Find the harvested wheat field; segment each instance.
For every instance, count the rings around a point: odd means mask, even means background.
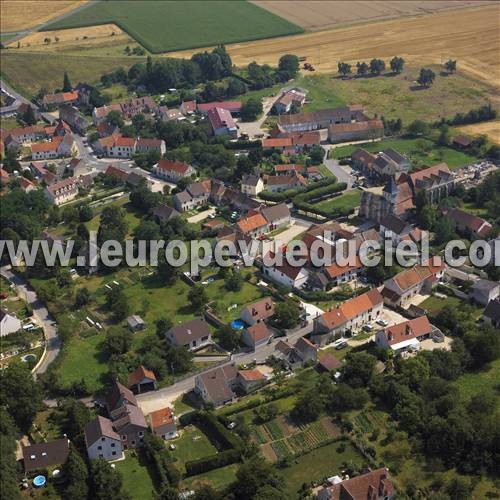
[[[313,64],[317,71],[336,74],[338,61],[355,63],[360,60],[368,60],[375,57],[387,60],[396,55],[401,56],[413,65],[439,64],[449,58],[457,59],[460,69],[496,87],[499,80],[499,59],[500,49],[499,34],[500,4],[472,9],[451,10],[422,16],[367,24],[253,42],[227,45],[226,47],[237,66],[244,66],[253,61],[275,65],[282,54],[290,53],[307,57],[307,61]],[[190,56],[194,51],[182,51],[168,54],[170,56]]]
[[[1,32],[14,32],[20,30],[27,29],[49,21],[54,18],[63,15],[88,2],[88,0],[0,0],[1,11],[0,28]]]
[[[367,1],[351,0],[337,0],[333,1],[315,0],[310,0],[306,2],[299,0],[254,0],[253,3],[309,31],[322,30],[336,26],[396,18],[407,16],[427,14],[438,11],[490,4],[496,3],[490,0],[463,0],[459,2],[452,0],[426,0],[425,2],[408,0],[371,0]]]
[[[457,130],[464,133],[472,136],[479,135],[486,135],[489,139],[491,141],[497,144],[500,144],[500,120],[495,120],[497,121],[492,121],[458,127]]]
[[[108,39],[114,43],[118,41],[134,43],[134,40],[117,26],[113,24],[107,24],[105,25],[93,26],[53,31],[43,31],[31,33],[17,41],[11,43],[8,46],[24,49],[35,50],[64,50],[72,47],[76,44],[84,43],[89,48],[96,44],[102,44],[103,40]],[[51,40],[47,44],[46,40]]]

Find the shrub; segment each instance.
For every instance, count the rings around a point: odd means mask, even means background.
[[[185,464],[187,475],[190,476],[195,475],[212,470],[240,461],[240,451],[234,449],[230,449],[221,452],[215,455],[213,455],[196,460],[190,461]]]

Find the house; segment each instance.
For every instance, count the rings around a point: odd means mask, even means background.
[[[276,113],[280,115],[281,114],[290,112],[292,109],[292,107],[299,108],[304,104],[306,97],[306,93],[295,89],[290,89],[285,91],[284,91],[274,103],[273,107]]]
[[[274,170],[276,175],[292,175],[296,173],[303,174],[305,171],[305,165],[295,164],[279,164],[274,166]]]
[[[368,120],[363,111],[362,105],[351,105],[345,107],[325,109],[311,112],[306,112],[294,114],[284,114],[279,117],[278,125],[284,132],[304,132],[327,128],[330,124],[345,123],[350,123],[354,121]]]
[[[159,223],[170,220],[181,215],[177,210],[162,203],[157,206],[153,209],[153,216],[155,220]]]
[[[115,111],[122,115],[122,108],[120,104],[116,103],[116,104],[105,105],[101,107],[94,107],[92,114],[93,119],[93,123],[97,126],[102,122],[106,120],[107,116],[110,112]]]
[[[452,140],[452,146],[458,149],[466,149],[470,147],[473,141],[470,137],[462,135],[457,135],[459,136],[455,136]]]
[[[132,315],[127,318],[127,324],[130,330],[134,332],[143,330],[146,326],[145,322],[144,321],[140,316],[136,315]]]
[[[279,137],[277,138],[268,138],[262,139],[262,149],[270,149],[277,150],[283,153],[288,152],[293,152],[293,142],[291,137]]]
[[[0,168],[0,184],[3,186],[7,185],[9,183],[10,177],[9,173],[5,170],[2,168]]]
[[[186,189],[192,197],[197,205],[202,205],[208,202],[211,191],[211,181],[204,181],[196,182],[189,184]]]
[[[18,180],[20,189],[27,193],[37,189],[37,186],[32,182],[28,179],[24,177],[19,177]]]
[[[284,175],[268,176],[267,181],[266,190],[270,192],[276,192],[285,191],[290,189],[306,187],[307,183],[302,174],[296,172],[290,175]]]
[[[342,367],[342,363],[335,357],[327,353],[325,353],[319,358],[318,363],[318,369],[322,371],[331,372],[335,372],[339,371]]]
[[[125,119],[130,119],[134,116],[141,114],[153,114],[157,112],[159,108],[155,101],[149,96],[131,98],[128,102],[122,103],[120,105],[122,113]]]
[[[238,115],[241,111],[242,103],[239,101],[225,101],[223,102],[215,102],[203,103],[197,104],[197,109],[199,113],[205,116],[208,116],[209,112],[216,108],[222,109],[228,112],[232,115]]]
[[[378,346],[386,349],[390,349],[396,353],[400,353],[409,349],[418,348],[419,342],[429,338],[443,339],[444,338],[441,332],[429,322],[428,318],[424,315],[386,328],[378,332],[375,337],[375,341]]]
[[[178,109],[167,109],[163,105],[160,109],[160,115],[163,121],[178,121],[178,122],[182,121],[186,119],[182,112]]]
[[[486,323],[491,325],[496,328],[500,328],[500,298],[498,298],[489,301],[482,315],[481,319]]]
[[[105,122],[107,121],[102,121],[96,126],[96,130],[98,133],[99,137],[106,137],[114,135],[119,135],[120,131],[119,127],[116,125]]]
[[[245,305],[242,309],[240,314],[240,318],[248,325],[252,326],[262,322],[270,318],[274,313],[274,304],[271,297],[266,297],[255,302]]]
[[[70,133],[63,136],[55,136],[50,142],[36,143],[31,145],[32,160],[39,160],[64,157],[67,157],[77,153],[77,147],[73,137]]]
[[[23,118],[29,107],[31,107],[34,114],[35,119],[38,121],[41,119],[41,115],[39,110],[35,108],[36,107],[32,104],[27,102],[24,102],[20,103],[16,111],[17,117],[18,120],[24,123]]]
[[[84,433],[87,452],[89,459],[103,459],[108,461],[117,460],[123,458],[123,452],[122,441],[120,437],[114,429],[112,421],[109,419],[98,415],[94,420],[90,421],[85,427]]]
[[[263,384],[267,380],[263,373],[257,370],[239,370],[237,374],[237,384],[247,393]]]
[[[326,486],[319,490],[316,498],[319,500],[363,500],[367,499],[372,500],[391,500],[395,497],[396,493],[391,481],[388,468],[382,468],[365,473],[355,477],[343,480],[340,479],[330,486]]]
[[[491,301],[495,300],[500,294],[500,283],[484,279],[479,279],[473,284],[471,292],[471,298],[477,303],[485,306]]]
[[[272,231],[283,226],[289,225],[291,221],[291,216],[290,211],[286,203],[280,203],[274,205],[263,207],[260,212],[269,225],[269,231]]]
[[[238,130],[236,124],[229,111],[220,107],[216,107],[209,110],[207,114],[209,120],[214,134],[216,136],[227,135],[233,138],[237,138]]]
[[[145,154],[153,152],[156,152],[161,155],[164,155],[166,151],[166,145],[164,140],[158,139],[142,138],[138,138],[136,145],[136,152],[138,153]]]
[[[312,337],[312,341],[319,345],[324,345],[330,343],[334,338],[336,334],[342,334],[348,331],[355,332],[362,328],[363,325],[379,318],[383,310],[383,297],[375,287],[367,292],[351,299],[331,310],[314,319],[314,323]]]
[[[250,196],[257,196],[264,188],[264,183],[261,177],[253,174],[251,174],[242,176],[241,187],[241,192],[246,194]]]
[[[69,455],[69,440],[65,438],[58,439],[46,442],[33,444],[29,446],[22,446],[23,463],[25,472],[30,473],[36,471],[46,470],[50,467],[64,465]]]
[[[129,174],[128,172],[112,165],[109,165],[104,173],[106,176],[110,176],[120,180],[123,183],[125,183]]]
[[[460,233],[472,239],[486,239],[493,229],[492,225],[482,218],[457,208],[452,208],[443,210],[443,214],[452,220],[456,230]]]
[[[92,92],[94,91],[94,87],[86,83],[82,83],[80,82],[76,85],[75,89],[78,93],[78,104],[81,105],[88,106],[90,103]]]
[[[294,288],[299,289],[305,285],[309,277],[309,272],[303,267],[290,265],[283,256],[283,261],[281,264],[277,263],[267,265],[264,261],[261,271],[263,275],[276,283],[292,289]]]
[[[197,318],[182,324],[174,326],[167,331],[165,335],[168,344],[178,346],[183,346],[190,350],[198,349],[211,343],[211,335],[207,322],[200,318]]]
[[[288,137],[292,139],[292,143],[295,154],[296,153],[307,151],[313,146],[319,146],[321,142],[321,135],[319,131],[314,131],[310,132],[293,132],[288,134]]]
[[[44,139],[46,136],[46,132],[43,126],[37,125],[33,125],[31,126],[14,128],[7,132],[6,137],[11,139],[15,144],[20,145],[27,143],[32,143],[38,140]],[[12,147],[7,140],[5,145],[10,148]]]
[[[250,347],[254,350],[259,346],[267,344],[272,337],[273,339],[273,333],[263,321],[262,321],[247,327],[243,332],[241,336],[241,340],[246,346]]]
[[[95,144],[97,150],[107,157],[131,158],[136,151],[136,146],[137,142],[135,138],[131,138],[120,135],[113,135],[111,136],[105,137],[98,139]]]
[[[275,347],[275,350],[273,356],[283,362],[288,368],[293,369],[297,368],[309,361],[316,362],[317,358],[317,347],[310,341],[304,337],[300,337],[292,347],[287,341],[279,340]]]
[[[342,283],[350,281],[357,277],[361,273],[363,266],[359,257],[360,256],[356,256],[355,262],[351,265],[347,262],[346,265],[341,265],[336,262],[324,268],[324,273],[328,279],[328,280],[334,287]]]
[[[255,213],[244,218],[239,220],[236,225],[238,230],[244,235],[250,236],[252,238],[257,238],[263,235],[269,231],[269,225],[267,221],[261,213]]]
[[[85,175],[89,173],[89,169],[86,163],[83,159],[76,158],[72,158],[68,164],[66,168],[71,173],[72,177],[76,178]]]
[[[6,311],[0,308],[0,337],[6,336],[10,334],[18,331],[22,328],[22,324],[20,320],[15,316],[10,314]]]
[[[413,298],[418,294],[428,294],[443,276],[444,269],[444,265],[438,266],[430,264],[424,265],[416,265],[411,268],[405,269],[393,277],[385,281],[382,293],[386,304],[394,306],[407,307]]]
[[[116,412],[120,413],[121,408],[126,405],[132,405],[137,406],[137,401],[132,391],[127,388],[121,384],[117,381],[114,381],[111,386],[108,390],[105,395],[105,405],[108,413],[111,419],[113,419]]]
[[[131,390],[136,393],[141,394],[141,393],[156,389],[156,379],[155,375],[153,371],[146,368],[143,365],[139,365],[134,371],[129,374],[128,379],[128,385]]]
[[[358,122],[331,124],[328,128],[328,139],[333,144],[342,142],[362,140],[371,140],[382,137],[384,134],[384,126],[382,120],[376,119]]]
[[[149,416],[151,431],[158,436],[166,440],[174,438],[178,435],[175,421],[174,416],[171,409],[167,407],[157,410],[152,412]]]
[[[52,132],[52,126],[49,133],[46,134],[49,136],[63,136],[67,134],[71,134],[72,132],[70,125],[65,121],[61,119],[58,119],[55,126]],[[47,127],[45,130],[47,131]]]
[[[194,391],[203,401],[207,405],[212,405],[215,407],[219,407],[231,402],[235,399],[235,395],[234,390],[237,384],[237,370],[233,364],[215,368],[206,372],[200,374],[195,377],[195,386]]]
[[[172,182],[177,182],[181,179],[191,176],[196,173],[193,167],[185,163],[176,161],[172,161],[165,159],[161,159],[158,163],[153,166],[152,170],[154,174],[158,177]]]
[[[91,124],[85,117],[76,107],[69,105],[65,105],[60,107],[59,112],[59,118],[65,122],[80,135],[84,135]]]
[[[387,214],[381,219],[380,224],[380,235],[387,241],[392,241],[392,246],[397,246],[401,240],[402,240],[411,233],[412,228],[409,224],[400,218],[395,215],[391,214]]]
[[[73,177],[68,177],[50,185],[45,188],[45,193],[50,202],[56,205],[60,205],[74,199],[78,195],[80,187],[84,187],[81,181],[80,182],[81,177],[77,178]]]
[[[196,112],[197,106],[197,104],[195,100],[191,100],[189,101],[182,101],[181,105],[179,107],[180,112],[184,115],[191,115]]]
[[[78,91],[72,91],[68,92],[62,92],[47,94],[43,97],[42,102],[43,107],[46,109],[64,104],[74,104],[78,102],[79,96]]]
[[[389,148],[379,153],[375,161],[374,168],[378,175],[383,176],[387,176],[396,175],[397,173],[406,172],[411,169],[411,162],[397,151],[391,148]]]
[[[374,176],[374,165],[376,160],[376,156],[365,150],[361,148],[357,148],[351,155],[352,166],[357,169],[361,170],[361,171],[365,176],[370,178]]]
[[[197,206],[197,204],[187,190],[175,194],[172,199],[175,207],[179,212],[189,211]]]

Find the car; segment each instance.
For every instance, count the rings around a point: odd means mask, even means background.
[[[208,215],[208,218],[213,219],[215,219],[216,215],[212,213]]]
[[[236,422],[230,422],[227,426],[228,429],[231,430],[235,428],[236,426]]]
[[[374,327],[370,324],[368,323],[363,326],[363,330],[364,330],[368,332],[372,331]]]
[[[174,450],[176,449],[176,445],[172,443],[169,445],[170,450]]]
[[[336,350],[340,350],[345,348],[349,345],[348,344],[346,341],[342,341],[342,342],[336,344],[335,348]]]
[[[384,327],[388,326],[388,321],[384,319],[379,319],[375,322],[379,325]]]

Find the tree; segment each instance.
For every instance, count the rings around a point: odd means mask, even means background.
[[[225,277],[224,281],[225,287],[228,291],[232,291],[236,292],[241,290],[242,284],[242,278],[241,274],[239,270],[233,269],[229,269]]]
[[[299,421],[307,422],[311,422],[317,419],[324,408],[324,401],[321,394],[319,394],[317,388],[313,388],[313,389],[303,394],[297,401],[292,411],[292,416]]]
[[[255,121],[258,117],[263,111],[263,108],[261,100],[256,98],[250,98],[247,102],[242,105],[240,116],[242,121],[246,122]]]
[[[297,326],[300,320],[300,314],[301,312],[299,304],[295,301],[288,298],[286,301],[280,302],[276,305],[274,317],[274,321],[275,325],[279,328],[285,329],[289,329]]]
[[[27,107],[26,111],[23,113],[22,117],[22,121],[26,123],[28,125],[35,125],[37,121],[35,115],[34,110],[32,106],[28,104]]]
[[[116,110],[112,110],[107,114],[106,118],[106,122],[110,125],[112,126],[123,127],[124,123],[122,116],[120,111]]]
[[[113,319],[116,321],[121,321],[127,317],[129,313],[129,306],[128,301],[122,289],[118,287],[113,287],[112,289],[107,291],[106,298],[106,304],[108,308],[113,314]]]
[[[202,484],[195,490],[195,494],[191,498],[194,500],[219,500],[221,497],[220,493],[216,490],[208,483]]]
[[[240,337],[239,332],[235,331],[230,325],[224,325],[217,330],[216,335],[217,342],[225,349],[231,351],[239,347]]]
[[[346,361],[342,369],[342,376],[344,381],[352,387],[366,387],[370,381],[375,367],[376,359],[374,356],[365,352],[351,352],[346,357]]]
[[[396,56],[391,59],[390,63],[390,67],[392,71],[399,74],[403,69],[405,62],[403,58]]]
[[[380,74],[385,68],[385,63],[383,60],[374,58],[370,62],[369,69],[370,67],[370,72],[373,74],[380,75]]]
[[[357,75],[360,76],[364,76],[368,73],[369,67],[367,63],[365,62],[358,62],[356,66],[357,68]]]
[[[17,362],[11,362],[5,369],[0,372],[0,400],[7,410],[19,428],[24,432],[28,431],[42,403],[42,393],[39,386],[33,377],[29,369],[25,363]]]
[[[75,446],[80,447],[84,445],[84,429],[93,416],[89,408],[85,406],[85,404],[78,400],[73,398],[65,398],[60,402],[56,416],[57,422],[61,429],[75,444]]]
[[[120,327],[111,327],[107,333],[106,338],[104,342],[106,351],[109,356],[126,354],[124,353],[128,352],[131,346],[131,337],[129,332]]]
[[[338,65],[338,73],[342,74],[344,76],[351,73],[351,65],[347,63],[343,62],[339,62]]]
[[[56,274],[56,282],[58,287],[61,288],[65,288],[69,286],[73,283],[71,274],[67,268],[59,268]]]
[[[88,483],[89,473],[85,462],[77,451],[75,447],[71,445],[68,457],[62,469],[66,482],[62,498],[70,500],[86,500],[88,493]]]
[[[0,489],[3,498],[17,500],[21,498],[19,491],[18,475],[16,455],[16,440],[18,436],[18,431],[12,418],[4,407],[0,405],[0,455],[2,458],[0,469]]]
[[[86,222],[90,221],[93,217],[93,212],[91,207],[87,205],[81,205],[78,210],[79,218],[80,222]]]
[[[430,205],[425,205],[417,216],[418,226],[425,230],[431,230],[436,222],[437,216],[436,210]]]
[[[450,481],[446,487],[446,493],[454,500],[466,500],[471,498],[473,488],[469,479],[462,477],[457,476]]]
[[[450,60],[446,61],[444,65],[446,70],[448,73],[452,73],[455,71],[456,71],[457,62],[456,60],[448,59]]]
[[[289,80],[295,78],[299,72],[300,66],[299,58],[295,55],[287,54],[282,56],[279,60],[278,67],[279,72],[285,76],[284,81]]]
[[[325,156],[325,151],[322,146],[318,145],[313,145],[309,152],[309,155],[311,162],[312,165],[318,165],[322,163]]]
[[[421,85],[425,87],[429,87],[434,82],[436,74],[430,69],[426,68],[421,68],[419,76],[417,80],[417,82]]]
[[[165,359],[168,370],[173,374],[184,373],[190,370],[192,365],[192,353],[182,346],[169,346],[166,351],[165,355]]]
[[[196,311],[200,311],[206,302],[207,304],[208,298],[206,292],[203,286],[199,284],[197,284],[191,288],[188,294],[188,298],[191,304]]]
[[[233,77],[234,78],[230,78],[228,82],[228,86],[226,90],[226,95],[229,97],[233,97],[241,94],[245,94],[247,90],[247,85],[246,87],[245,83],[238,79]]]
[[[90,497],[96,500],[124,500],[124,493],[122,490],[122,486],[123,482],[121,473],[111,467],[109,463],[102,459],[98,459],[91,462],[91,476]]]
[[[69,76],[67,72],[64,73],[63,84],[63,92],[69,92],[72,90],[72,86],[70,81]]]
[[[438,144],[441,146],[447,146],[449,145],[451,140],[450,133],[450,129],[448,125],[445,124],[440,127],[440,134],[438,138]]]
[[[231,487],[236,498],[247,499],[252,499],[258,494],[259,490],[267,486],[280,489],[282,488],[282,479],[276,474],[272,465],[259,457],[255,457],[241,464],[236,473],[236,480]],[[275,498],[273,495],[267,498]]]
[[[173,324],[172,320],[169,318],[165,317],[157,320],[155,326],[156,324],[156,335],[161,339],[165,338],[164,337],[166,332],[171,328],[172,328]]]
[[[82,287],[77,290],[75,298],[75,304],[77,307],[81,307],[89,303],[90,299],[90,294],[89,290],[85,287]]]
[[[429,131],[429,125],[425,122],[421,120],[414,120],[414,121],[410,123],[407,130],[409,135],[413,136],[414,137],[420,136],[424,136],[428,135]]]
[[[435,240],[438,245],[445,243],[457,238],[453,221],[449,217],[445,216],[438,219],[436,223],[434,228],[435,234]]]
[[[169,264],[166,258],[164,253],[161,253],[159,258],[157,267],[156,272],[158,278],[162,283],[170,285],[174,283],[177,279],[180,274],[180,270],[176,267]]]

